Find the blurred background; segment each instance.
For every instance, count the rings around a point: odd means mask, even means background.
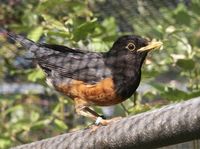
[[[140,86],[135,94],[129,99],[122,104],[111,107],[99,108],[101,107],[94,107],[97,112],[102,113],[108,117],[132,115],[163,106],[172,103],[174,103],[200,96],[200,24],[200,0],[194,0],[117,0],[113,1],[109,0],[8,0],[0,0],[0,27],[2,27],[25,36],[34,41],[56,44],[95,51],[107,51],[119,36],[127,34],[135,34],[143,36],[150,39],[156,39],[161,40],[164,44],[163,48],[159,51],[154,51],[148,55],[145,64],[142,69],[142,80]],[[74,109],[72,100],[58,93],[46,85],[43,72],[30,61],[24,59],[25,51],[21,46],[6,38],[1,33],[0,38],[0,143],[0,148],[6,148],[55,136],[64,133],[82,129],[94,123],[86,118],[76,115]],[[200,144],[197,140],[192,142],[170,147],[172,148],[200,148]]]

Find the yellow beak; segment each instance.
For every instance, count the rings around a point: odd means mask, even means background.
[[[151,43],[150,41],[148,45],[137,50],[138,51],[140,52],[145,51],[150,51],[154,49],[160,49],[160,47],[164,44],[162,42],[158,41],[151,41]]]

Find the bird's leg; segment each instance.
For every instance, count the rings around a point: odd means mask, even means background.
[[[92,118],[90,119],[96,120],[98,118],[97,113],[96,113],[97,112],[92,111],[94,112],[94,113],[93,113],[89,112],[86,110],[88,107],[82,106],[75,106],[75,107],[77,114],[87,117]],[[93,114],[95,113],[96,114]]]
[[[87,117],[91,118],[91,119],[95,120],[95,124],[97,125],[101,124],[99,125],[108,125],[110,123],[118,120],[122,118],[116,117],[117,118],[107,119],[107,120],[102,118],[101,116],[91,109],[87,107],[88,105],[88,103],[83,100],[79,99],[75,99],[75,107],[77,114]]]
[[[87,107],[85,107],[85,111],[87,111],[87,112],[95,115],[96,117],[96,119],[95,124],[98,125],[104,125],[104,126],[108,125],[108,124],[119,120],[123,118],[121,117],[115,117],[111,119],[105,119],[101,117],[103,116],[101,116],[91,109]]]
[[[86,107],[90,105],[85,101],[81,99],[77,98],[75,100],[74,98],[75,104],[75,109],[77,113],[78,114],[83,116],[88,117],[94,120],[96,120],[99,115],[94,111],[88,108],[89,107]]]

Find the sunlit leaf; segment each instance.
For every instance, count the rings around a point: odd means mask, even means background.
[[[30,118],[32,122],[34,122],[38,120],[40,116],[41,115],[37,112],[33,111],[32,113],[31,111]]]
[[[11,138],[7,137],[0,136],[0,148],[4,149],[9,147],[9,145],[10,147],[12,142]]]
[[[29,33],[27,37],[32,40],[36,42],[37,41],[38,41],[43,33],[43,27],[41,26],[39,26],[37,27]]]
[[[32,124],[31,129],[31,130],[35,130],[44,128],[51,123],[52,119],[50,118],[48,119],[40,120]]]
[[[31,82],[36,82],[36,81],[44,78],[45,76],[44,72],[39,68],[38,69],[34,69],[31,73],[28,74],[28,80],[33,81]]]
[[[52,29],[56,29],[64,31],[65,31],[67,34],[68,30],[62,23],[51,16],[44,14],[42,14],[42,16],[46,22],[46,26],[44,27],[48,27]]]
[[[57,128],[63,130],[69,129],[68,128],[68,126],[62,121],[58,119],[55,119],[54,122]]]

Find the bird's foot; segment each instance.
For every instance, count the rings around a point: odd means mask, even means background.
[[[107,119],[102,119],[100,122],[101,125],[105,126],[114,122],[118,121],[122,119],[122,117],[115,117],[111,119],[109,119],[105,120]]]
[[[95,125],[92,125],[90,126],[91,132],[95,132],[99,127],[108,125],[114,122],[118,121],[122,119],[122,117],[117,117],[110,119],[106,119],[108,120],[101,118],[103,117],[98,117],[95,123]]]
[[[90,130],[91,133],[96,131],[100,126],[101,128],[101,125],[96,125],[92,124],[94,125],[89,126]]]

